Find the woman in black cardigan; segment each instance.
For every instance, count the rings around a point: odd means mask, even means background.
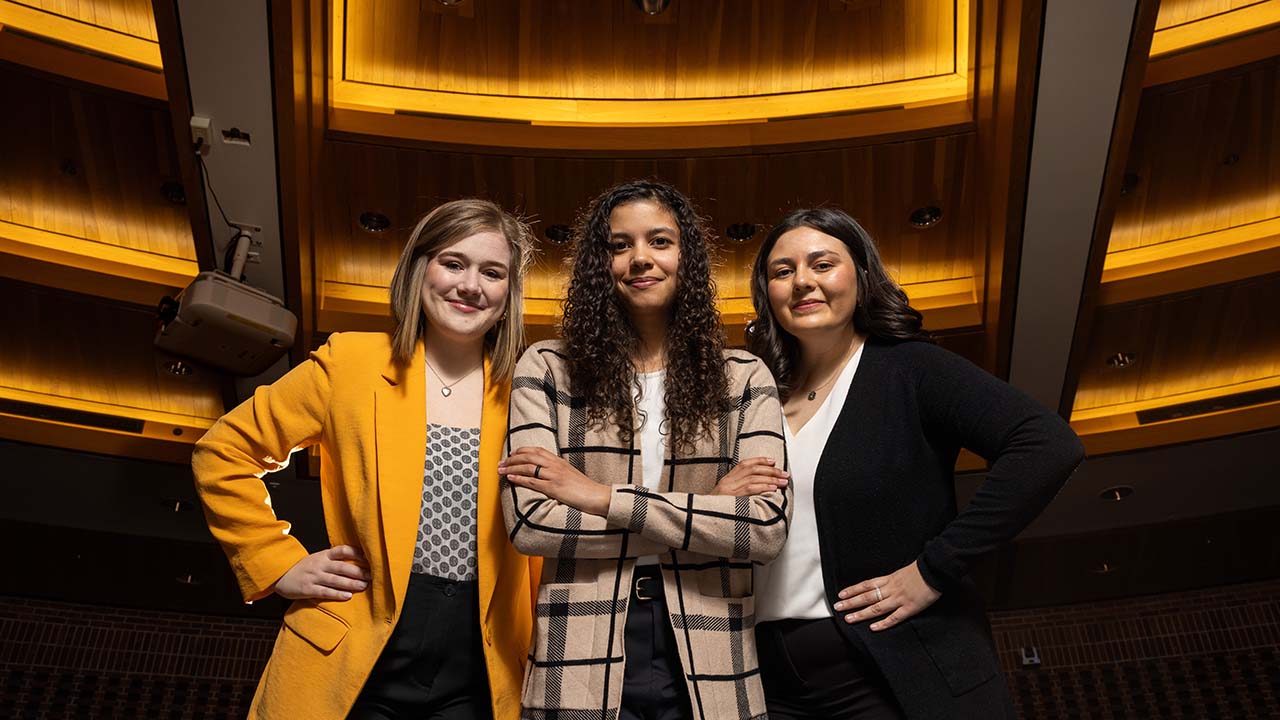
[[[1044,509],[1083,458],[1083,446],[1064,421],[1020,392],[930,341],[903,290],[889,277],[868,234],[846,213],[831,208],[792,211],[767,237],[754,264],[751,292],[758,317],[748,336],[749,348],[770,364],[784,402],[796,505],[790,540],[782,556],[762,572],[757,589],[757,640],[770,717],[985,718],[1015,717],[980,598],[966,573],[975,559],[1011,539]],[[953,470],[960,448],[968,448],[992,463],[987,477],[967,507],[956,513]],[[806,522],[804,493],[812,510]]]

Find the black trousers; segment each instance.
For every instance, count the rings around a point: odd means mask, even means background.
[[[483,651],[478,602],[478,587],[475,581],[454,581],[427,575],[411,574],[403,610],[389,640],[348,716],[349,720],[397,720],[402,718],[450,720],[492,720],[492,708]]]
[[[835,617],[810,620],[783,620],[760,623],[756,627],[758,653],[768,713],[771,720],[787,720],[807,718],[826,720],[901,720],[905,717],[887,684],[865,647],[850,642],[838,628]]]
[[[658,565],[641,565],[635,569],[624,629],[625,663],[620,720],[681,720],[692,717],[686,682],[667,608],[660,571]]]

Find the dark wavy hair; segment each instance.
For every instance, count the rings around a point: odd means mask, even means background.
[[[687,453],[698,438],[709,435],[728,406],[728,382],[723,359],[724,331],[716,305],[716,288],[711,276],[712,261],[709,230],[691,202],[674,187],[658,181],[638,180],[618,184],[597,196],[578,219],[562,329],[572,392],[586,401],[589,421],[598,428],[609,422],[617,426],[624,441],[633,440],[633,410],[636,369],[631,358],[639,348],[639,336],[615,288],[611,270],[612,254],[610,214],[616,207],[649,199],[670,211],[679,229],[677,284],[666,332],[665,411],[672,447]]]
[[[922,314],[910,305],[905,291],[888,275],[873,241],[864,228],[843,210],[832,208],[809,208],[790,211],[768,234],[754,260],[751,281],[752,302],[758,318],[748,327],[747,342],[749,351],[765,360],[773,374],[783,402],[789,397],[793,372],[798,359],[799,349],[797,339],[781,327],[774,315],[768,299],[768,258],[779,238],[793,229],[808,227],[838,239],[847,246],[857,268],[857,304],[853,316],[853,326],[862,335],[890,341],[922,340],[933,341],[928,332],[922,328]]]

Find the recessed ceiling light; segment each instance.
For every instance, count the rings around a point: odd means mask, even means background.
[[[170,180],[163,183],[161,187],[161,193],[164,198],[170,202],[176,204],[185,204],[186,198],[184,186],[178,182]]]
[[[751,239],[757,233],[758,227],[753,223],[735,223],[728,226],[726,233],[728,237],[738,243],[744,243]]]
[[[367,232],[374,233],[378,233],[385,232],[390,226],[390,220],[385,214],[368,211],[360,215],[358,221],[361,228]]]
[[[164,363],[165,370],[172,375],[182,377],[187,376],[192,374],[193,370],[191,366],[181,360],[173,359]]]
[[[1090,567],[1090,571],[1094,574],[1101,575],[1111,574],[1118,571],[1117,566],[1108,561],[1102,561]]]
[[[641,10],[648,15],[654,16],[660,14],[666,10],[670,4],[671,0],[633,0],[635,5]]]
[[[76,176],[78,173],[78,165],[72,160],[68,159],[61,162],[60,169],[63,174],[70,176]]]
[[[1138,186],[1141,180],[1140,176],[1135,173],[1125,173],[1122,177],[1122,182],[1120,190],[1121,195],[1127,195],[1133,192]]]
[[[909,219],[911,224],[918,228],[927,228],[937,224],[943,218],[943,212],[938,206],[926,206],[915,209],[910,215]]]
[[[552,243],[558,245],[563,245],[568,243],[572,237],[572,231],[569,226],[562,224],[553,224],[546,227],[544,231],[544,236]]]
[[[1125,499],[1133,494],[1134,490],[1131,486],[1120,485],[1104,489],[1098,496],[1101,500],[1113,502],[1118,502]]]
[[[203,580],[189,573],[187,574],[181,575],[174,578],[175,582],[181,585],[195,587],[203,584]]]
[[[1116,352],[1106,358],[1106,363],[1110,368],[1117,369],[1123,369],[1132,366],[1136,361],[1136,354],[1129,352]]]

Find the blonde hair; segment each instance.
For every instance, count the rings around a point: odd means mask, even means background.
[[[422,306],[422,293],[428,266],[436,254],[459,241],[483,231],[497,232],[506,239],[510,248],[508,291],[504,314],[485,335],[485,348],[491,357],[491,377],[503,381],[510,380],[524,343],[523,302],[523,279],[532,255],[531,235],[526,224],[490,201],[475,199],[462,199],[445,203],[430,211],[418,221],[398,261],[389,289],[391,310],[396,324],[392,339],[392,350],[395,360],[403,365],[409,363],[426,330],[427,322]]]

